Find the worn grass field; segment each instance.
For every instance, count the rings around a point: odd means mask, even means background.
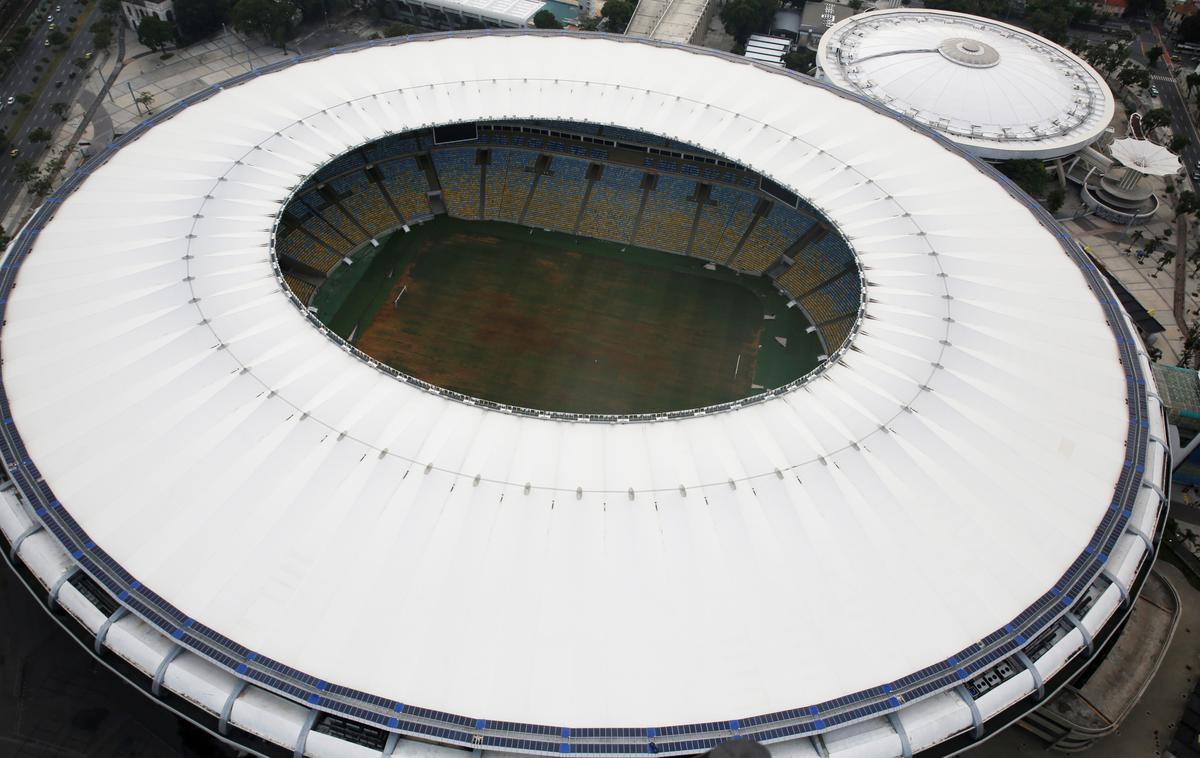
[[[381,362],[435,384],[489,400],[540,409],[589,413],[663,412],[734,400],[791,380],[815,366],[820,347],[803,316],[776,293],[765,279],[704,270],[700,260],[508,224],[437,218],[358,256],[353,266],[338,268],[314,301],[324,322]],[[788,338],[786,348],[775,342],[776,335]]]

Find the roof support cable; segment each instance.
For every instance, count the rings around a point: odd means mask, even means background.
[[[1039,701],[1043,699],[1045,695],[1045,691],[1044,680],[1040,672],[1033,662],[1023,650],[1017,650],[1014,656],[1030,673],[1036,686],[1037,696]]]
[[[161,688],[167,670],[169,666],[183,651],[182,646],[174,645],[172,648],[157,666],[153,678],[151,690],[152,694],[157,698],[160,694]]]
[[[1085,628],[1080,620],[1074,613],[1068,612],[1064,616],[1080,633],[1082,637],[1089,656],[1094,653],[1094,645],[1092,636],[1089,631]]]
[[[896,713],[892,712],[887,714],[887,718],[900,740],[902,753],[902,758],[912,758],[913,754],[911,744],[905,728]]]
[[[1108,568],[1106,568],[1101,571],[1101,576],[1108,580],[1113,586],[1116,586],[1121,596],[1123,604],[1128,604],[1130,599],[1128,592],[1122,583],[1118,580],[1116,576],[1110,572]]]
[[[247,687],[247,681],[238,679],[228,696],[222,708],[218,723],[218,730],[220,735],[227,735],[229,722],[233,706],[236,700]]]
[[[388,736],[384,746],[380,754],[380,758],[392,758],[398,744],[401,738],[399,734],[394,732],[388,734]],[[474,750],[472,753],[472,758],[476,758]]]
[[[975,701],[971,696],[966,687],[960,684],[954,690],[969,708],[971,712],[974,727],[973,738],[977,740],[983,736],[984,730],[982,715]]]
[[[9,555],[10,562],[16,562],[19,549],[24,540],[30,536],[42,530],[44,528],[39,524],[35,522],[14,538],[10,548]]]
[[[293,758],[304,758],[308,736],[320,712],[314,709],[310,709],[307,717],[297,737],[293,753]]]
[[[94,649],[97,656],[101,656],[103,652],[103,646],[109,630],[114,623],[129,613],[128,609],[124,606],[120,606],[108,617],[97,631],[94,644]]]
[[[63,573],[54,583],[50,589],[47,598],[47,604],[50,609],[54,610],[58,602],[58,596],[62,586],[76,573],[80,570],[78,564],[73,564],[70,568]]]

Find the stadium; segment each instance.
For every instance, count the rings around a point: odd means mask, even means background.
[[[735,738],[759,740],[778,756],[901,756],[957,753],[1020,718],[1104,653],[1149,571],[1164,523],[1169,465],[1162,410],[1143,345],[1105,280],[1055,220],[994,170],[926,126],[824,83],[709,50],[603,35],[519,30],[393,39],[296,58],[214,86],[150,118],[73,176],[39,209],[6,251],[0,360],[0,447],[10,480],[0,494],[5,555],[26,584],[101,661],[166,707],[252,754],[329,756],[511,754],[690,755]],[[543,389],[505,400],[537,373],[464,370],[528,346],[554,371]],[[569,331],[545,348],[521,338],[563,321]],[[610,335],[582,353],[584,323]],[[629,374],[616,412],[604,387]],[[649,345],[637,326],[654,316],[658,337]],[[692,367],[721,358],[720,381]]]
[[[834,25],[822,36],[817,53],[817,78],[863,96],[938,131],[976,155],[987,160],[1035,159],[1054,160],[1069,156],[1101,139],[1115,113],[1114,97],[1099,72],[1068,49],[1018,26],[970,15],[944,11],[896,8],[854,15]]]

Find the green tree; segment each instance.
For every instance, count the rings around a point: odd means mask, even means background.
[[[92,24],[90,28],[93,39],[93,46],[97,49],[106,49],[112,44],[112,22],[108,17],[104,17]]]
[[[15,178],[22,183],[27,183],[37,176],[38,170],[34,163],[26,158],[17,163],[14,170]]]
[[[1161,126],[1168,126],[1171,122],[1171,114],[1169,110],[1165,108],[1153,108],[1143,115],[1141,120],[1144,131],[1148,133]]]
[[[1056,187],[1048,193],[1044,204],[1047,210],[1051,213],[1057,213],[1062,207],[1065,201],[1065,192],[1061,187]]]
[[[848,0],[847,5],[850,9],[857,12],[863,9],[864,0]]]
[[[146,109],[148,115],[150,112],[150,107],[154,100],[154,94],[148,91],[141,91],[135,98],[136,102]]]
[[[599,30],[603,18],[596,16],[591,16],[581,20],[579,24],[579,30],[591,32]]]
[[[1200,14],[1193,13],[1182,20],[1178,29],[1178,35],[1182,42],[1195,43],[1200,42]]]
[[[152,50],[164,50],[173,37],[173,31],[170,24],[156,16],[149,15],[142,18],[137,27],[137,40]]]
[[[27,136],[28,141],[35,144],[49,141],[53,135],[46,129],[41,127],[39,127],[30,131]]]
[[[1045,190],[1049,176],[1042,161],[1035,159],[1017,159],[1002,162],[997,165],[998,169],[1031,196],[1041,196]]]
[[[69,109],[69,105],[65,102],[53,102],[49,107],[50,110],[62,119],[66,120]]]
[[[600,11],[604,20],[606,30],[614,33],[624,33],[635,10],[635,4],[627,0],[607,0]]]
[[[1177,154],[1181,154],[1186,147],[1190,144],[1190,139],[1184,135],[1174,135],[1171,140],[1168,146],[1168,149]]]
[[[223,21],[228,13],[228,7],[225,0],[174,0],[174,10],[177,33],[182,42],[191,43],[209,36],[219,30]]]
[[[106,16],[114,16],[120,13],[120,0],[101,0],[99,7]]]
[[[1150,48],[1146,51],[1146,56],[1149,68],[1152,69],[1156,68],[1158,62],[1162,57],[1164,52],[1162,47],[1157,45]]]
[[[1192,72],[1187,75],[1185,80],[1188,90],[1188,94],[1191,95],[1197,86],[1200,85],[1200,73]]]
[[[783,60],[785,67],[791,70],[803,73],[807,73],[814,67],[816,55],[815,52],[805,47],[802,47],[785,55]]]
[[[1149,71],[1145,68],[1132,62],[1124,66],[1117,75],[1118,81],[1123,85],[1127,87],[1133,86],[1148,87],[1150,83],[1150,78]]]
[[[384,31],[384,36],[389,37],[396,37],[417,34],[421,32],[419,28],[409,24],[403,23],[392,23],[387,26]]]
[[[535,28],[542,29],[561,29],[562,26],[552,12],[544,8],[533,15],[533,21]]]
[[[68,40],[67,36],[60,30],[56,29],[47,35],[47,41],[49,41],[51,45],[56,47],[60,46]]]
[[[294,34],[298,8],[289,0],[238,0],[232,11],[233,24],[239,31],[257,35],[282,48],[286,48],[286,43]]]
[[[766,30],[771,22],[778,7],[778,0],[728,0],[719,13],[726,32],[733,36],[739,45],[743,47],[750,35]]]

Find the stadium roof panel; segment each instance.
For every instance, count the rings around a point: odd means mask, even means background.
[[[840,87],[863,95],[942,132],[984,158],[1056,157],[1068,154],[1096,140],[1110,123],[1115,109],[1112,93],[1097,71],[1065,48],[1021,28],[979,17],[942,11],[899,9],[857,14],[837,24],[821,38],[817,61],[821,75]]]
[[[805,715],[844,696],[892,709],[880,686],[931,668],[954,679],[956,662],[986,639],[1018,644],[1013,619],[1052,618],[1065,610],[1048,592],[1072,571],[1099,570],[1092,556],[1120,520],[1108,508],[1137,490],[1127,374],[1133,341],[1116,340],[1106,318],[1123,324],[1096,273],[1032,204],[943,142],[828,86],[712,53],[602,36],[522,33],[449,36],[342,51],[245,80],[167,114],[96,166],[73,193],[43,210],[13,248],[33,244],[4,307],[3,388],[27,456],[82,536],[62,539],[84,561],[95,550],[173,609],[162,616],[239,652],[239,674],[268,659],[305,674],[299,679],[372,694],[372,703],[417,705],[467,717],[568,728],[699,724],[802,708]],[[652,423],[574,423],[476,407],[386,376],[319,331],[286,292],[270,254],[271,225],[297,185],[336,155],[392,132],[475,119],[585,120],[655,133],[728,157],[794,190],[821,210],[851,242],[867,275],[866,322],[820,378],[783,395],[732,411]]]

